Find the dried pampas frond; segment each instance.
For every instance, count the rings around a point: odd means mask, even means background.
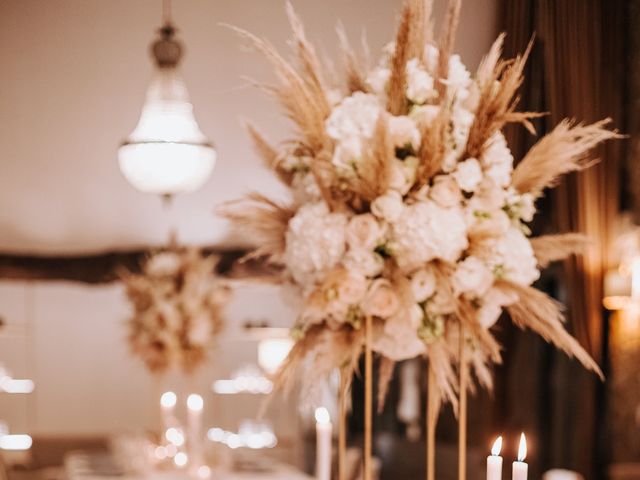
[[[517,112],[516,109],[519,99],[516,94],[523,81],[524,68],[532,48],[532,41],[523,55],[519,55],[515,59],[495,61],[497,51],[501,48],[502,40],[500,36],[494,45],[495,51],[490,52],[481,66],[484,83],[479,85],[480,91],[480,98],[475,119],[470,131],[467,146],[467,156],[472,157],[479,157],[489,140],[508,123],[520,123],[532,133],[536,133],[529,119],[542,116],[544,114],[531,112]],[[493,70],[488,69],[493,64]]]
[[[448,78],[449,60],[453,51],[458,27],[462,0],[449,0],[447,14],[444,28],[441,34],[439,45],[439,52],[438,75],[440,79]],[[441,81],[436,84],[438,90],[441,96],[446,89],[446,85]]]
[[[451,117],[451,109],[442,106],[435,117],[430,124],[421,126],[421,132],[422,140],[418,154],[420,161],[416,177],[417,177],[414,189],[417,190],[424,185],[428,184],[430,179],[441,169],[447,149],[447,133],[450,125]]]
[[[396,362],[382,355],[380,358],[378,380],[377,403],[377,408],[379,414],[384,410],[385,402],[391,380],[392,380]]]
[[[535,197],[541,196],[544,189],[555,185],[561,176],[570,172],[585,169],[594,162],[588,154],[595,146],[604,141],[621,137],[616,130],[609,130],[605,128],[612,120],[607,119],[588,125],[565,119],[558,124],[551,132],[543,137],[533,146],[514,170],[512,178],[513,188],[522,193],[530,193]]]
[[[294,176],[289,172],[280,167],[280,155],[277,149],[273,147],[257,128],[251,122],[245,122],[245,127],[249,134],[256,152],[262,160],[265,166],[276,173],[278,179],[286,185],[290,186]]]
[[[586,235],[578,233],[567,233],[565,234],[546,235],[531,239],[531,244],[539,266],[543,268],[547,267],[550,263],[565,259],[571,255],[584,251],[590,243],[589,239]]]
[[[433,0],[411,0],[409,7],[411,10],[411,19],[409,45],[409,58],[422,58],[425,45],[433,40],[432,12],[433,10]]]
[[[410,3],[405,3],[402,11],[401,18],[396,35],[395,48],[391,62],[391,73],[388,85],[388,91],[387,110],[393,115],[401,115],[405,113],[407,108],[407,101],[405,93],[407,80],[406,75],[406,66],[410,53],[411,28],[412,24],[412,9]]]
[[[274,262],[279,262],[285,248],[285,237],[289,221],[296,212],[291,208],[281,205],[259,193],[253,192],[242,199],[225,203],[218,208],[217,212],[223,217],[228,219],[257,244],[257,248],[245,258],[267,257]]]
[[[446,339],[441,339],[429,345],[429,351],[428,356],[431,370],[434,376],[436,387],[438,392],[437,397],[439,401],[436,410],[439,410],[442,402],[450,402],[454,411],[458,410],[458,378],[453,365],[456,355],[447,343]]]
[[[390,180],[390,168],[391,164],[390,160],[394,157],[394,147],[389,137],[388,122],[388,115],[384,113],[379,115],[376,125],[375,131],[370,143],[366,147],[363,156],[362,163],[365,167],[359,171],[359,175],[352,183],[353,191],[362,198],[368,201],[372,201],[387,191]]]
[[[493,75],[500,60],[503,52],[504,41],[506,34],[502,32],[493,43],[488,53],[483,58],[477,70],[476,79],[480,89],[483,89],[487,84],[495,79]]]
[[[250,42],[273,66],[280,81],[280,86],[260,86],[273,95],[283,108],[286,115],[297,127],[305,145],[311,152],[319,152],[324,148],[327,141],[324,122],[330,112],[330,105],[322,85],[322,76],[319,71],[319,61],[305,38],[297,17],[290,17],[294,31],[298,57],[303,66],[301,74],[278,53],[274,46],[267,41],[239,28],[232,26],[227,26]]]
[[[530,286],[524,286],[501,279],[495,286],[507,294],[516,294],[519,300],[514,304],[506,308],[514,324],[523,329],[528,328],[539,334],[542,338],[551,343],[571,357],[575,357],[585,368],[594,372],[604,381],[603,373],[600,368],[574,337],[569,334],[564,327],[564,316],[561,310],[562,305],[544,293]]]
[[[366,84],[366,63],[359,58],[354,51],[349,41],[343,25],[339,23],[336,29],[344,61],[345,74],[347,91],[351,94],[358,91],[368,92],[369,90]]]

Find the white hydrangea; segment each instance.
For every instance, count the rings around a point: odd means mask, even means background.
[[[362,155],[363,142],[372,137],[381,108],[375,95],[357,92],[346,98],[334,108],[326,121],[325,127],[328,135],[337,142],[333,162],[339,169],[353,169]]]
[[[442,208],[432,201],[422,201],[406,207],[398,219],[393,225],[393,239],[397,254],[396,259],[400,267],[405,270],[413,270],[436,258],[451,262],[455,262],[468,245],[465,217],[461,208]]]
[[[341,213],[331,213],[324,202],[303,205],[289,222],[286,238],[286,245],[284,255],[284,260],[295,281],[301,284],[307,283],[315,278],[316,274],[324,272],[336,266],[340,261],[346,249],[345,231],[347,223],[347,217]]]
[[[407,84],[407,91],[406,96],[413,104],[423,104],[428,100],[438,95],[434,88],[434,78],[423,68],[418,59],[414,58],[409,61],[406,66]]]
[[[459,163],[452,175],[462,190],[466,192],[475,192],[483,179],[482,169],[477,159],[473,158],[468,159]]]
[[[511,226],[504,235],[495,239],[493,244],[486,256],[487,257],[482,259],[492,266],[495,275],[522,285],[530,285],[539,278],[540,273],[537,267],[537,261],[530,242],[520,229]]]

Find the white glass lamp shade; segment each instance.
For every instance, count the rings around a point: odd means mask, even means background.
[[[216,155],[215,149],[200,129],[195,119],[185,84],[175,68],[158,68],[154,78],[148,89],[144,106],[137,126],[119,149],[118,155],[120,168],[124,176],[134,187],[142,192],[165,195],[170,195],[194,191],[201,187],[209,177],[215,165]]]

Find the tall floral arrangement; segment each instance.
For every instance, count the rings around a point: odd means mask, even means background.
[[[227,285],[214,274],[219,259],[215,256],[205,256],[195,249],[172,249],[153,254],[145,262],[140,274],[123,273],[122,278],[133,312],[128,322],[128,340],[132,353],[142,359],[151,372],[162,372],[178,367],[189,374],[207,359],[207,350],[223,326],[223,309],[229,298],[230,291]]]
[[[566,120],[539,140],[516,165],[502,131],[507,124],[517,122],[535,134],[531,120],[540,114],[515,110],[527,54],[502,61],[503,35],[499,36],[473,76],[452,50],[461,2],[452,2],[439,40],[431,32],[431,1],[409,0],[404,6],[394,42],[387,44],[376,64],[370,65],[353,51],[344,32],[338,30],[345,61],[343,82],[336,84],[319,59],[290,5],[288,13],[293,32],[294,61],[285,60],[268,41],[237,30],[271,61],[280,83],[263,88],[276,99],[294,127],[291,137],[274,146],[251,124],[248,130],[263,161],[291,191],[291,201],[279,202],[256,193],[226,205],[221,212],[258,242],[253,254],[283,267],[282,280],[303,301],[294,331],[297,341],[283,369],[282,382],[287,384],[304,365],[315,373],[304,375],[306,389],[312,389],[318,378],[336,368],[353,370],[363,348],[365,319],[372,322],[372,349],[382,357],[382,393],[395,361],[421,356],[429,357],[441,399],[457,402],[460,333],[469,352],[465,359],[482,385],[491,386],[490,363],[500,362],[500,347],[490,330],[505,309],[518,327],[531,329],[599,374],[597,365],[565,329],[560,304],[532,286],[547,263],[570,255],[585,242],[578,234],[531,237],[527,225],[536,213],[535,201],[564,174],[590,165],[589,151],[600,142],[617,136],[605,128],[607,120],[588,125]]]

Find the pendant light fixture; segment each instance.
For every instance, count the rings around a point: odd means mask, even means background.
[[[212,144],[202,132],[195,119],[187,90],[178,68],[183,55],[183,45],[175,38],[176,30],[171,21],[169,0],[163,0],[163,25],[159,30],[159,36],[151,45],[151,54],[155,63],[155,72],[146,94],[146,98],[138,124],[130,135],[121,145],[118,152],[119,165],[124,176],[135,188],[143,192],[157,194],[167,197],[196,190],[204,184],[215,166],[216,152]]]

